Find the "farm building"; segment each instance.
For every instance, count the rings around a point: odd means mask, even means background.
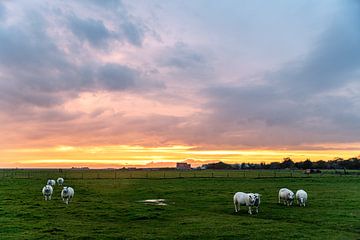
[[[185,163],[177,163],[176,165],[176,169],[181,170],[191,170],[191,164]]]

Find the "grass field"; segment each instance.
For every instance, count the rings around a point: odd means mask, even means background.
[[[10,178],[11,174],[0,174],[0,239],[291,239],[360,239],[360,176],[287,177],[272,177],[273,173],[263,177],[255,171],[250,177],[227,177],[226,172],[224,176],[206,177],[170,178],[171,174],[178,177],[178,172],[170,173],[163,178],[163,172],[151,172],[160,178],[145,179],[117,177],[86,179],[86,177],[72,176],[64,181],[75,189],[75,199],[67,206],[60,201],[60,187],[55,187],[53,199],[47,202],[43,200],[41,190],[49,174],[57,177],[60,173],[45,171],[40,174],[28,178]],[[259,214],[249,216],[243,207],[240,213],[235,214],[232,200],[233,194],[238,191],[262,193],[262,201]],[[304,209],[296,206],[288,207],[277,204],[277,194],[280,187],[287,187],[295,191],[301,187],[309,193],[309,203]],[[167,200],[168,205],[164,206],[146,205],[139,200],[163,198]],[[92,171],[91,175],[98,176],[98,171]],[[24,172],[24,177],[31,175]]]

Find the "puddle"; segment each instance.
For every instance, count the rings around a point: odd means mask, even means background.
[[[145,204],[155,205],[162,206],[168,205],[168,204],[164,202],[167,200],[163,199],[148,199],[144,200],[138,201]]]

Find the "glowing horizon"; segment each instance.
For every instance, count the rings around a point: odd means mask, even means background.
[[[266,150],[262,149],[258,150],[253,149],[243,150],[200,150],[193,146],[177,146],[157,147],[125,146],[84,147],[64,146],[59,146],[51,148],[33,149],[16,149],[4,151],[0,159],[0,163],[9,162],[8,166],[3,164],[0,167],[19,167],[38,168],[51,166],[55,168],[66,167],[84,167],[99,168],[132,166],[141,167],[150,167],[155,164],[158,166],[169,167],[174,167],[177,162],[190,161],[195,166],[199,166],[206,163],[222,161],[228,163],[260,163],[281,162],[283,158],[289,157],[296,162],[311,159],[312,161],[323,160],[331,160],[337,157],[348,158],[357,157],[359,150],[348,150],[344,151],[340,149],[324,150]],[[8,159],[11,156],[16,156],[16,159]]]

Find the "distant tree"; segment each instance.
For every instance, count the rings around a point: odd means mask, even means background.
[[[280,164],[281,168],[292,168],[294,167],[294,163],[291,158],[287,157],[285,158],[284,158],[282,163]]]
[[[278,162],[272,162],[268,165],[270,165],[269,168],[272,169],[280,169],[281,167],[280,163]]]
[[[207,165],[207,169],[233,169],[232,165],[224,163],[225,162],[220,162],[216,163],[212,163]]]
[[[313,168],[320,169],[327,169],[329,168],[329,164],[325,161],[324,160],[320,160],[318,161],[313,163]]]
[[[304,162],[302,167],[304,168],[302,169],[309,169],[313,168],[313,164],[310,159],[306,159]]]

